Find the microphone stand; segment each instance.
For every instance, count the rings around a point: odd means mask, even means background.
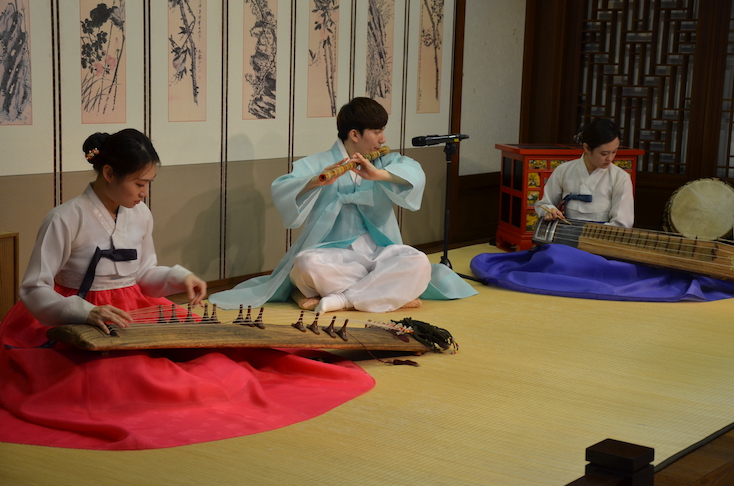
[[[447,163],[446,182],[445,207],[444,224],[443,256],[441,258],[440,263],[451,269],[453,269],[450,261],[448,257],[449,233],[450,221],[450,199],[451,177],[451,164],[453,155],[458,152],[458,148],[456,142],[446,142],[444,149]],[[456,273],[463,278],[479,282],[483,282],[480,279],[472,276]]]
[[[443,255],[439,263],[446,265],[449,268],[453,268],[448,257],[448,250],[450,218],[450,199],[451,177],[451,168],[452,156],[457,153],[458,149],[455,142],[446,142],[444,149],[447,163],[446,178],[445,208],[444,219]]]

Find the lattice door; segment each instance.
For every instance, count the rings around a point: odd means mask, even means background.
[[[731,183],[734,182],[734,70],[734,5],[731,10],[729,21],[729,34],[726,38],[727,44],[725,74],[721,106],[722,110],[716,172],[716,177],[727,180]]]
[[[582,44],[582,74],[579,108],[580,125],[598,117],[606,117],[615,120],[623,130],[623,145],[644,149],[648,155],[638,171],[674,174],[684,174],[686,170],[686,144],[690,111],[690,90],[695,62],[694,56],[698,15],[697,2],[689,0],[656,1],[650,0],[614,1],[587,1]]]

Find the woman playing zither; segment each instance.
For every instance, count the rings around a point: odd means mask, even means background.
[[[57,207],[48,214],[39,231],[35,247],[19,292],[21,304],[38,321],[50,326],[68,323],[87,323],[109,333],[106,322],[125,328],[132,319],[126,311],[157,304],[156,298],[185,291],[194,306],[206,297],[206,283],[181,266],[166,267],[158,265],[152,238],[153,221],[150,210],[142,202],[148,195],[149,185],[156,175],[159,158],[148,138],[137,130],[127,129],[112,135],[98,133],[89,137],[83,146],[87,159],[98,175],[81,195]]]
[[[620,144],[621,133],[618,127],[610,120],[598,119],[581,129],[573,139],[583,147],[583,153],[581,158],[563,163],[555,169],[545,185],[543,196],[535,205],[536,212],[540,218],[547,220],[565,218],[605,223],[616,226],[631,228],[634,222],[634,206],[632,184],[629,174],[613,163]]]
[[[0,441],[97,449],[141,449],[172,446],[249,434],[293,423],[323,412],[371,388],[373,380],[354,365],[334,366],[273,349],[211,351],[206,350],[115,351],[106,356],[74,349],[46,340],[47,327],[68,323],[88,323],[107,335],[109,322],[127,331],[135,310],[172,302],[160,296],[186,292],[194,305],[206,296],[206,283],[181,266],[158,266],[152,238],[153,222],[150,210],[141,202],[148,194],[148,186],[155,176],[159,158],[148,138],[137,130],[127,129],[112,135],[95,134],[85,141],[83,152],[98,174],[83,194],[53,209],[44,220],[20,292],[21,299],[0,322]],[[298,403],[310,405],[303,411]]]

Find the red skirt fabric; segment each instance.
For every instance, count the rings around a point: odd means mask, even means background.
[[[352,362],[321,351],[244,348],[114,351],[104,355],[58,344],[44,348],[46,327],[33,318],[20,301],[13,307],[0,325],[0,441],[36,445],[103,450],[136,450],[169,447],[236,437],[275,429],[315,417],[370,390],[374,385],[374,379]],[[137,286],[127,288],[89,293],[86,299],[97,305],[113,302],[125,311],[162,304],[171,306],[170,300],[144,297]],[[77,291],[56,287],[59,294],[72,295]]]

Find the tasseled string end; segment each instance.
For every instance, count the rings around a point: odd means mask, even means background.
[[[398,321],[392,320],[391,322],[401,325],[404,327],[412,329],[411,335],[418,341],[426,346],[435,352],[452,349],[452,354],[458,352],[459,347],[458,343],[454,340],[450,332],[444,329],[422,321],[415,320],[409,317]]]

